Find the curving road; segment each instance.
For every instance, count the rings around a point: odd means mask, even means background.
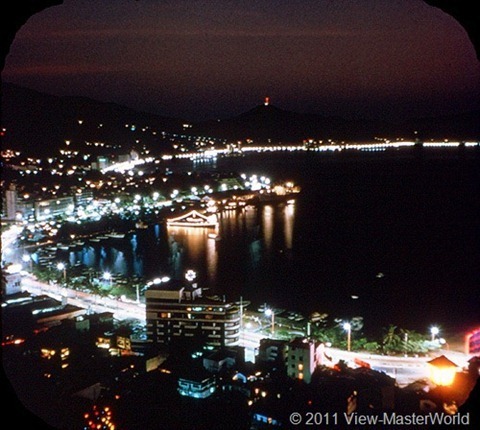
[[[125,300],[96,296],[89,293],[79,291],[63,287],[57,284],[47,284],[39,281],[29,276],[22,277],[22,291],[27,291],[34,295],[45,294],[50,296],[58,300],[65,300],[69,304],[86,309],[90,312],[100,313],[101,312],[113,312],[114,318],[119,320],[132,319],[138,320],[145,324],[146,313],[144,304],[126,299]]]
[[[334,348],[327,348],[325,356],[330,357],[331,360],[325,359],[323,364],[332,365],[343,359],[352,366],[356,366],[354,359],[358,359],[368,364],[372,369],[383,372],[394,378],[399,386],[405,386],[418,380],[428,378],[428,369],[427,362],[436,356],[445,355],[461,368],[467,367],[469,356],[457,351],[440,350],[430,356],[422,357],[410,357],[388,356],[359,352],[350,352]],[[74,290],[55,284],[50,285],[39,281],[27,275],[22,278],[22,290],[35,295],[46,294],[58,300],[65,300],[69,304],[84,308],[89,312],[112,312],[117,320],[131,319],[138,320],[142,325],[146,322],[145,304],[134,301],[95,296],[91,294]],[[256,352],[261,340],[267,336],[256,328],[251,329],[245,328],[241,331],[240,344],[246,348],[246,361],[254,361]]]

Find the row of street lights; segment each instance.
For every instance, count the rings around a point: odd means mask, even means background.
[[[347,351],[351,351],[351,337],[352,325],[348,322],[344,322],[342,326],[347,334]],[[275,330],[275,313],[273,309],[267,308],[264,312],[266,316],[271,318],[271,334],[273,337]],[[66,286],[67,266],[64,262],[59,262],[57,265],[57,269],[64,272],[63,273],[64,282]],[[430,327],[431,341],[434,342],[440,331],[437,326]],[[191,283],[196,277],[196,272],[192,270],[188,270],[184,276]],[[112,276],[110,272],[105,272],[102,277],[108,282],[110,287],[112,284]],[[159,284],[163,282],[167,282],[171,279],[168,277],[164,277],[162,278],[157,278],[153,280],[152,284]],[[30,262],[30,267],[32,263],[32,259],[31,255],[25,254],[22,258],[24,262]],[[408,340],[408,333],[405,333],[405,350],[407,350]],[[139,293],[137,290],[137,301],[139,301]]]
[[[66,264],[62,262],[58,262],[56,266],[57,270],[62,271],[63,273],[63,277],[65,285],[66,284],[67,274],[66,269],[67,271],[67,266]],[[29,268],[31,272],[33,268],[33,260],[32,255],[28,254],[24,254],[22,257],[22,261],[25,263],[29,263]]]
[[[347,351],[351,351],[351,338],[352,326],[350,322],[344,322],[342,326],[345,331],[346,331],[347,335]],[[266,316],[271,318],[271,335],[274,336],[274,329],[275,319],[274,321],[275,313],[271,308],[267,308],[264,312]],[[438,327],[432,325],[430,331],[432,338],[430,339],[434,342],[440,331]],[[405,348],[407,351],[408,339],[408,333],[405,333]]]
[[[344,322],[343,324],[343,328],[347,333],[347,351],[351,351],[351,333],[352,327],[350,323],[348,322]],[[431,342],[435,341],[435,340],[438,335],[440,331],[438,327],[434,326],[432,326],[430,330],[431,336]],[[404,337],[405,345],[405,350],[407,350],[408,340],[408,333],[405,333],[405,339]]]

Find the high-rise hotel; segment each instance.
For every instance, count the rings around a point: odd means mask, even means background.
[[[201,288],[195,283],[176,280],[170,280],[151,286],[145,292],[146,304],[146,317],[148,340],[155,344],[168,345],[174,344],[177,339],[191,339],[215,347],[226,347],[239,345],[240,336],[240,309],[238,305],[209,297],[203,297]]]

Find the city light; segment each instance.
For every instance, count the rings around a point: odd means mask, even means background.
[[[274,334],[274,318],[275,314],[273,310],[271,308],[267,308],[265,311],[265,315],[268,317],[271,317],[271,331],[272,337]]]
[[[429,361],[428,363],[430,378],[434,384],[441,386],[450,386],[454,381],[458,366],[453,362],[443,355]]]
[[[170,277],[166,276],[162,276],[164,277],[159,278],[161,277],[154,278],[152,281],[147,282],[148,287],[149,286],[154,285],[158,285],[162,283],[165,283],[170,281]]]
[[[291,352],[288,348],[282,350],[280,346],[287,337],[302,336],[304,344],[314,339],[319,341],[318,355],[333,365],[340,360],[348,367],[353,363],[374,369],[380,369],[391,374],[395,371],[396,385],[422,374],[422,379],[428,375],[426,363],[432,381],[440,387],[452,385],[458,368],[466,369],[465,363],[458,357],[458,366],[443,356],[427,362],[424,354],[418,356],[416,351],[425,350],[432,354],[432,350],[450,349],[449,345],[440,335],[447,331],[448,322],[443,320],[441,329],[436,326],[423,326],[423,335],[410,330],[399,329],[393,338],[395,346],[390,348],[386,341],[368,342],[369,349],[363,347],[363,337],[357,317],[352,317],[347,321],[335,318],[333,324],[327,326],[327,317],[315,319],[276,307],[259,306],[256,312],[244,311],[243,300],[240,296],[240,302],[230,302],[224,294],[222,302],[220,294],[227,293],[238,294],[237,288],[228,289],[229,285],[225,281],[225,291],[217,287],[216,282],[217,260],[225,255],[224,250],[230,243],[236,241],[243,232],[255,228],[255,233],[250,236],[256,240],[249,249],[256,261],[257,256],[262,257],[262,247],[271,248],[277,253],[277,247],[272,231],[281,220],[282,242],[278,248],[278,252],[283,254],[283,258],[290,257],[293,246],[293,215],[295,199],[291,197],[291,193],[299,192],[299,187],[292,182],[279,183],[259,173],[250,175],[231,174],[226,178],[220,175],[210,177],[196,176],[196,172],[182,172],[190,177],[185,180],[170,170],[162,163],[159,170],[154,172],[152,166],[146,165],[142,171],[135,168],[137,164],[144,164],[148,159],[138,163],[116,164],[101,170],[97,167],[90,167],[90,162],[84,166],[68,166],[65,156],[60,165],[57,159],[49,159],[50,165],[55,161],[54,166],[48,166],[50,173],[60,176],[66,172],[70,175],[78,175],[80,169],[84,169],[80,179],[75,177],[68,180],[75,180],[74,195],[69,197],[70,201],[75,201],[75,205],[62,200],[69,189],[64,189],[64,183],[50,187],[42,187],[43,194],[39,193],[38,199],[45,198],[45,203],[39,202],[38,217],[31,208],[23,212],[23,223],[20,231],[21,245],[12,249],[8,247],[4,249],[11,259],[18,260],[25,267],[29,264],[32,272],[32,263],[35,263],[35,275],[39,274],[38,278],[22,271],[23,276],[7,276],[12,284],[21,282],[24,291],[31,287],[43,294],[51,294],[55,301],[61,291],[63,305],[69,302],[69,306],[63,312],[67,312],[88,313],[106,310],[120,320],[134,319],[140,321],[134,325],[134,333],[131,351],[123,350],[117,354],[138,354],[135,348],[144,349],[144,341],[151,341],[152,336],[168,333],[161,324],[169,324],[178,316],[169,309],[158,308],[158,313],[151,312],[152,304],[161,300],[156,297],[165,296],[180,309],[177,328],[180,327],[177,334],[182,336],[189,329],[188,336],[197,336],[195,329],[207,314],[205,320],[211,333],[212,344],[208,346],[209,350],[223,342],[227,345],[239,345],[247,349],[253,363],[257,364],[255,354],[261,350],[263,362],[271,361],[272,356],[278,357]],[[165,252],[165,261],[176,261],[172,265],[175,281],[168,284],[172,278],[159,274],[161,267],[165,267],[163,261],[156,261],[155,266],[159,272],[147,280],[143,276],[143,266],[139,265],[141,273],[134,276],[122,274],[125,261],[130,273],[129,255],[124,255],[123,248],[115,252],[113,260],[102,255],[102,260],[98,263],[93,259],[98,254],[97,250],[110,247],[110,242],[123,240],[126,245],[140,251],[147,249],[160,253],[160,247],[152,246],[164,240],[163,232],[171,245],[171,255]],[[415,142],[388,142],[376,144],[350,144],[330,142],[329,146],[323,145],[321,141],[311,139],[307,148],[305,144],[294,145],[248,146],[238,149],[239,153],[247,152],[326,151],[354,151],[377,151],[404,146],[411,146]],[[173,158],[188,158],[202,164],[205,157],[224,154],[222,149],[205,150],[206,144],[200,141],[192,143],[192,147],[204,146],[198,153],[179,143],[178,151],[184,151],[184,155],[161,156],[154,163]],[[110,422],[111,410],[107,407],[94,407],[92,411],[85,412],[86,428],[100,428],[105,422],[111,430],[115,426]],[[74,224],[103,221],[106,216],[107,221],[112,214],[136,228],[123,229],[119,224],[109,225],[105,228],[89,230],[88,225],[82,225],[82,229],[75,230],[68,223],[66,231],[73,234],[65,234],[65,221]],[[197,227],[195,241],[200,238],[202,246],[208,250],[208,269],[201,265],[202,261],[196,254],[204,251],[200,248],[179,256],[183,250],[189,248],[193,242],[183,241],[188,227],[188,235],[193,236],[191,227]],[[308,363],[304,362],[286,366],[295,369],[299,379],[307,378]],[[32,207],[37,196],[30,192],[26,194],[22,189],[19,201],[27,207]],[[255,400],[249,399],[248,404],[258,400],[266,400],[277,395],[280,399],[280,394],[269,390],[267,396],[267,391],[256,391]],[[46,314],[59,306],[55,304],[51,308],[34,310],[31,316],[46,317],[42,313]],[[202,293],[208,290],[212,291],[212,295],[205,296],[206,304],[196,302],[191,306],[187,301],[202,298]],[[97,346],[117,349],[114,344],[117,341],[113,338],[104,343],[99,341]],[[125,171],[124,175],[109,175],[100,179],[96,178],[97,173],[116,172]],[[5,271],[8,275],[19,269],[19,265],[12,264],[5,267]],[[207,279],[206,287],[197,288],[198,274]],[[166,224],[181,229],[163,229],[162,219],[164,215],[176,217],[169,219],[165,216]],[[212,309],[210,302],[213,298],[220,299],[222,307]],[[158,318],[158,329],[150,330],[150,318]],[[41,350],[45,357],[53,361],[54,350]],[[219,326],[218,314],[225,313],[225,329]],[[352,328],[355,332],[355,358],[349,353],[352,349]],[[253,381],[249,375],[233,377],[240,382]],[[467,342],[471,347],[478,347],[478,342],[469,335]],[[76,317],[76,326],[81,327],[88,317]],[[221,267],[236,264],[243,254],[235,254],[235,259]],[[327,339],[341,339],[340,346],[323,341]],[[453,143],[433,143],[424,146],[438,146],[453,145]],[[105,294],[97,303],[96,295],[107,290],[109,295]],[[145,259],[145,274],[153,267]],[[397,356],[388,361],[384,356],[394,352]],[[384,273],[375,271],[377,280],[385,277]],[[187,214],[179,216],[183,212],[189,210],[189,206],[198,207]],[[113,273],[106,271],[102,273],[106,261]],[[190,265],[201,264],[194,270],[184,270]],[[143,265],[143,253],[134,256]],[[258,265],[252,266],[256,275],[257,267],[261,271],[264,266]],[[209,239],[222,240],[218,247]],[[452,342],[450,354],[454,353],[457,345]],[[277,280],[285,285],[290,279],[286,278]],[[351,294],[351,299],[359,301],[359,295]],[[29,174],[30,170],[21,169],[20,174]],[[242,282],[242,277],[236,277],[233,283]],[[275,297],[264,297],[275,304]],[[170,373],[170,370],[161,368],[159,372]],[[145,291],[144,299],[142,303],[139,295]],[[69,286],[73,290],[67,290],[67,267]],[[263,381],[263,377],[257,372],[258,381]],[[89,255],[80,256],[87,248]],[[11,341],[16,344],[24,340],[16,339]],[[90,176],[90,170],[96,170],[95,175]],[[58,208],[52,202],[63,203]],[[278,325],[275,339],[275,321]],[[210,257],[212,253],[218,253],[219,256]],[[295,351],[294,360],[300,356]],[[194,357],[200,359],[203,352]],[[153,191],[153,187],[158,187],[158,191]],[[136,291],[136,301],[132,300]],[[180,188],[172,190],[173,185]],[[179,294],[173,290],[178,287]],[[80,310],[74,308],[78,303]],[[163,254],[154,256],[163,258]],[[243,326],[244,316],[247,322]],[[280,202],[277,209],[275,202]],[[222,236],[218,235],[221,228]],[[305,354],[300,360],[304,361]],[[58,262],[61,257],[64,261]],[[268,288],[265,294],[270,293]],[[262,203],[249,203],[258,201]],[[243,362],[248,361],[242,357]],[[114,162],[107,159],[108,163]],[[7,305],[2,303],[2,308]],[[49,379],[54,373],[49,374]],[[427,397],[422,391],[422,396]],[[63,285],[61,281],[63,273]]]
[[[61,262],[59,262],[56,267],[57,267],[57,270],[62,271],[63,271],[63,275],[64,283],[66,283],[66,269],[67,267],[65,263]]]
[[[24,254],[22,257],[22,261],[29,264],[30,271],[32,271],[32,256],[29,254]]]
[[[112,284],[112,276],[110,272],[104,272],[103,275],[103,279],[107,281],[110,287]]]
[[[185,274],[185,277],[187,281],[192,282],[196,277],[196,272],[193,270],[189,269]]]

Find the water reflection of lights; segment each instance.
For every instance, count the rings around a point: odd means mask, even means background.
[[[206,266],[206,274],[208,282],[214,282],[217,270],[218,258],[215,244],[216,242],[209,239],[208,235],[211,231],[207,229],[191,227],[169,227],[168,232],[171,257],[174,267],[175,276],[179,276],[185,270],[185,266],[195,267],[196,268]]]
[[[288,202],[290,203],[284,208],[284,232],[285,246],[288,250],[292,248],[293,236],[293,230],[295,210],[295,202],[293,199],[292,203]]]
[[[218,254],[216,248],[216,242],[213,240],[208,240],[206,246],[206,260],[207,272],[209,281],[215,284],[216,280],[217,271],[218,263]]]
[[[158,270],[167,272],[173,278],[183,278],[185,272],[189,267],[199,272],[200,283],[214,287],[218,279],[223,277],[218,274],[222,260],[220,252],[245,252],[252,269],[256,268],[264,255],[272,249],[274,242],[281,248],[288,249],[292,247],[294,223],[296,206],[294,202],[287,204],[270,204],[263,206],[254,206],[248,205],[238,210],[220,212],[218,216],[219,225],[217,229],[188,227],[166,227],[162,225],[152,226],[151,236],[145,233],[128,235],[125,239],[114,244],[110,242],[93,242],[78,249],[71,249],[61,255],[65,262],[71,267],[81,264],[102,272],[107,271],[113,274],[120,274],[128,276],[148,276],[152,279],[158,276]],[[222,240],[213,240],[208,236],[214,231]],[[38,256],[33,253],[32,258],[34,263],[38,262]],[[24,250],[17,259],[21,261]]]
[[[272,243],[274,223],[274,210],[272,206],[268,205],[264,207],[262,221],[263,219],[263,234],[264,244],[266,249],[271,249]]]

